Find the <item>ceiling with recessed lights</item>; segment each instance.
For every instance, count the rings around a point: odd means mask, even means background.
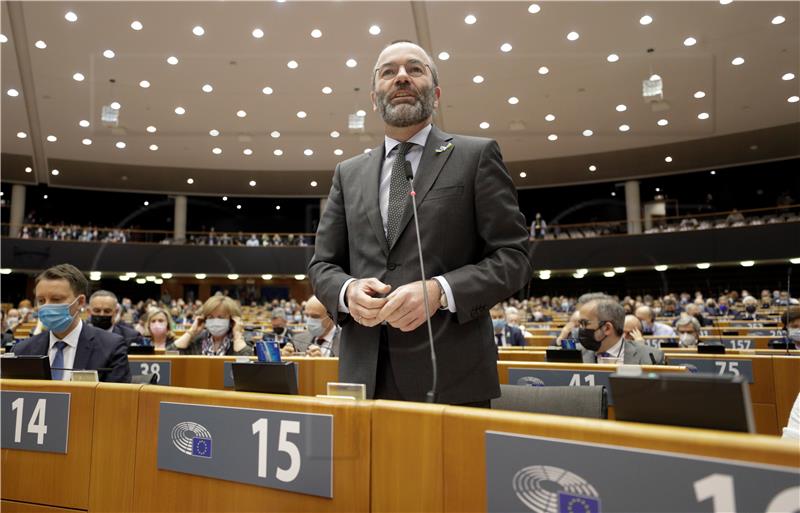
[[[800,86],[800,3],[792,2],[297,2],[4,2],[2,6],[2,132],[3,180],[64,186],[200,194],[325,195],[335,163],[381,144],[383,127],[369,100],[370,75],[378,53],[389,41],[413,39],[427,47],[438,65],[442,90],[438,123],[445,131],[496,138],[519,187],[620,179],[800,156]],[[663,99],[651,103],[643,99],[643,79],[662,79]],[[117,127],[102,122],[103,107],[113,105],[119,114]],[[348,115],[364,113],[364,130],[348,130]]]

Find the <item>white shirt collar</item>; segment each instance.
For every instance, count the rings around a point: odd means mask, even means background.
[[[605,352],[614,357],[618,358],[624,355],[621,354],[623,347],[623,338],[620,338],[617,343],[609,348]]]
[[[324,336],[320,338],[326,342],[330,342],[333,340],[337,327],[335,323],[334,325]]]
[[[63,339],[59,339],[51,330],[50,333],[50,340],[49,347],[51,350],[57,341],[62,340],[69,346],[74,349],[77,348],[79,338],[83,325],[82,320],[79,319],[78,323],[74,329],[65,337]]]
[[[409,142],[414,143],[422,148],[424,148],[428,137],[432,129],[433,124],[428,124],[406,141]],[[385,135],[385,154],[387,157],[393,149],[402,142]]]

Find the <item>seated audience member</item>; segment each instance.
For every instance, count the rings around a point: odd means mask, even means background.
[[[623,331],[623,337],[626,342],[644,343],[645,340],[641,332],[641,321],[636,316],[627,314],[625,317]]]
[[[98,370],[99,380],[110,382],[131,382],[126,342],[120,336],[84,323],[78,314],[85,305],[88,291],[88,281],[81,271],[69,264],[60,264],[44,271],[35,278],[35,292],[39,318],[47,330],[15,345],[12,352],[17,355],[49,355],[53,380],[71,380],[71,373],[63,369],[88,370]]]
[[[31,301],[26,298],[18,303],[18,309],[20,316],[20,323],[25,323],[32,322],[36,321],[37,317],[37,312],[33,309]]]
[[[304,309],[305,322],[307,329],[294,335],[293,341],[287,343],[282,350],[282,354],[289,355],[296,353],[310,356],[339,357],[340,329],[327,314],[324,305],[313,295],[306,301]]]
[[[228,296],[216,295],[209,298],[202,306],[194,318],[192,326],[172,343],[167,345],[167,350],[179,350],[182,355],[196,355],[219,356],[227,355],[248,356],[253,354],[253,348],[246,343],[239,304]]]
[[[525,341],[522,332],[517,328],[508,325],[506,320],[505,311],[502,305],[498,304],[491,308],[490,313],[493,325],[495,341],[498,347],[507,346],[525,346]]]
[[[0,316],[2,317],[2,321],[0,324],[1,338],[0,343],[4,346],[13,344],[15,339],[14,336],[14,330],[18,324],[19,320],[19,312],[15,309],[9,309],[7,314],[0,310]]]
[[[772,296],[769,291],[769,290],[764,289],[766,290],[762,290],[761,295],[761,307],[765,309],[769,309],[771,306],[773,301]]]
[[[730,306],[731,301],[727,295],[720,295],[717,301],[717,311],[716,315],[721,316],[727,316],[732,314]]]
[[[659,315],[666,317],[675,317],[679,314],[677,306],[677,303],[673,297],[667,296],[662,301],[662,309]]]
[[[623,307],[615,301],[610,299],[596,299],[588,302],[579,309],[578,332],[578,341],[581,346],[584,363],[596,363],[598,356],[622,357],[625,364],[647,365],[664,363],[664,354],[659,350],[639,343],[628,343],[622,338],[624,331],[624,320],[625,316]]]
[[[284,347],[285,344],[293,341],[293,335],[287,327],[286,312],[283,308],[272,308],[271,315],[272,333],[276,341],[279,343],[280,347]]]
[[[521,319],[521,315],[519,311],[516,307],[509,307],[505,309],[507,324],[512,327],[519,329],[524,337],[528,336],[529,337],[533,335],[524,329],[524,326],[520,324]]]
[[[737,210],[738,209],[733,209],[727,217],[725,222],[729,225],[734,225],[738,223],[743,223],[745,219],[742,213]]]
[[[251,236],[246,242],[246,246],[249,247],[256,247],[260,246],[260,243],[256,235],[257,234],[251,234]]]
[[[543,305],[535,305],[531,313],[531,320],[534,322],[552,322],[552,316],[546,315],[543,311]]]
[[[787,426],[783,429],[782,438],[785,440],[800,440],[800,394],[798,394],[790,412]]]
[[[701,325],[696,317],[688,315],[685,315],[680,317],[676,323],[676,328],[679,338],[679,343],[681,347],[696,347],[700,339]]]
[[[752,296],[749,295],[744,297],[742,301],[743,307],[743,311],[738,312],[734,318],[738,320],[750,320],[752,321],[765,319],[766,317],[757,313],[758,305],[758,301]]]
[[[781,318],[784,329],[787,333],[786,335],[788,339],[794,342],[798,345],[800,345],[800,307],[789,307],[784,313]]]
[[[144,344],[153,346],[157,349],[166,349],[167,346],[174,341],[175,336],[172,330],[172,319],[168,311],[162,308],[156,308],[149,311],[144,323]]]
[[[100,329],[115,333],[123,337],[127,345],[143,345],[144,342],[141,334],[132,326],[120,320],[121,309],[115,294],[106,290],[98,290],[91,295],[89,302],[90,321],[92,325]]]
[[[560,333],[556,339],[556,345],[560,345],[560,342],[565,339],[573,339],[577,340],[579,314],[578,316],[579,308],[588,302],[595,299],[610,299],[610,297],[604,293],[586,293],[579,297],[576,305],[576,309],[572,314]]]
[[[650,335],[660,337],[675,337],[675,332],[671,327],[665,324],[655,321],[655,315],[652,309],[648,306],[641,306],[636,309],[634,314],[642,322],[642,334],[646,336]]]
[[[713,321],[707,318],[703,314],[703,310],[704,308],[702,304],[692,303],[688,305],[687,304],[684,314],[692,317],[696,319],[701,326],[706,326],[713,325]]]

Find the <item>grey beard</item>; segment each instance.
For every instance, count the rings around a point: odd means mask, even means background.
[[[433,87],[422,92],[422,100],[418,99],[413,105],[405,104],[393,105],[387,101],[387,97],[386,93],[379,94],[377,103],[379,112],[382,118],[387,124],[397,127],[408,127],[419,123],[430,117],[434,111],[435,95]]]

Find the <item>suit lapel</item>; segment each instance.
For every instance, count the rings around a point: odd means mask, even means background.
[[[422,204],[427,194],[435,182],[443,167],[451,155],[453,148],[440,152],[435,150],[446,145],[453,137],[443,132],[433,125],[425,145],[414,179],[414,186],[418,207]],[[411,219],[413,213],[413,209],[409,202],[399,225],[398,231],[397,241]]]
[[[86,369],[95,344],[93,335],[90,331],[92,328],[85,323],[83,323],[79,337],[76,353],[72,368],[78,370],[82,370]]]
[[[363,171],[362,180],[362,196],[370,226],[379,242],[384,256],[388,256],[388,247],[384,231],[380,208],[379,197],[380,177],[385,147],[382,141],[380,146],[373,149],[370,153]]]

